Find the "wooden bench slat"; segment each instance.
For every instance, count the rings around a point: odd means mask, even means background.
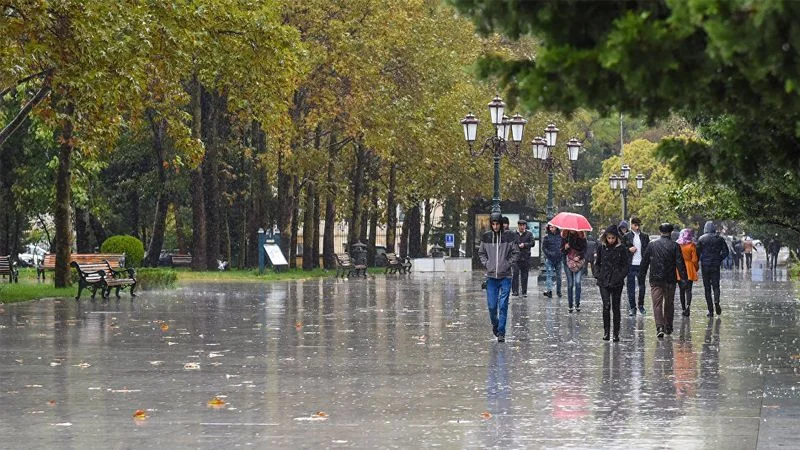
[[[8,276],[9,283],[14,282],[18,282],[18,271],[15,266],[11,259],[10,254],[5,256],[0,256],[0,276]]]

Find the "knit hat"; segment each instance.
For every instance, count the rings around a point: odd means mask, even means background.
[[[627,230],[631,229],[630,228],[628,222],[624,220],[623,220],[619,223],[618,227],[619,229],[624,228]]]
[[[618,238],[620,237],[619,231],[616,225],[611,225],[603,232],[607,235],[612,235]]]

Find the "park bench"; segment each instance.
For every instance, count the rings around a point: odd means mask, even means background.
[[[9,283],[13,282],[18,283],[18,272],[16,268],[16,264],[11,261],[10,255],[8,256],[0,256],[0,276],[8,276]]]
[[[102,298],[108,298],[112,289],[116,289],[116,298],[120,297],[120,290],[129,287],[131,296],[136,297],[134,291],[137,281],[135,277],[135,270],[132,268],[125,268],[121,266],[119,258],[112,260],[105,259],[101,262],[90,262],[74,260],[69,264],[76,269],[79,278],[78,283],[78,292],[75,300],[79,300],[83,289],[86,288],[91,289],[93,300],[98,289],[100,289]]]
[[[385,253],[387,263],[385,273],[410,273],[411,267],[412,266],[411,261],[407,258],[399,258],[396,254],[392,253]]]
[[[337,266],[337,272],[336,277],[340,276],[345,277],[363,275],[366,279],[366,265],[355,264],[347,253],[340,254],[335,254]]]
[[[172,254],[171,257],[171,267],[190,267],[192,263],[192,255],[188,254]]]
[[[77,262],[83,264],[102,263],[106,260],[110,261],[113,267],[124,267],[124,254],[104,254],[100,253],[84,254],[74,253],[70,255],[70,262]],[[47,253],[37,267],[37,279],[45,280],[45,275],[46,271],[51,271],[55,270],[56,255],[51,253]]]

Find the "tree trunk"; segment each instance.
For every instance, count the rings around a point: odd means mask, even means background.
[[[313,253],[314,243],[314,237],[316,225],[314,221],[315,199],[315,184],[312,182],[306,185],[306,198],[303,221],[303,257],[302,266],[303,270],[312,270],[314,267]]]
[[[362,198],[364,191],[364,180],[367,151],[361,142],[356,144],[355,159],[355,167],[352,173],[351,183],[353,187],[353,193],[351,214],[348,231],[348,251],[354,244],[363,239],[361,215],[362,213]]]
[[[202,100],[203,112],[203,137],[206,144],[206,152],[203,164],[203,172],[205,183],[205,209],[207,233],[206,238],[206,246],[207,252],[205,266],[209,271],[217,268],[216,260],[221,257],[220,251],[221,247],[220,235],[222,230],[220,203],[219,162],[220,148],[218,136],[218,128],[220,117],[218,94],[203,90]]]
[[[71,203],[71,156],[74,144],[73,135],[73,124],[71,118],[74,112],[74,105],[70,102],[62,109],[63,118],[57,142],[59,142],[58,165],[56,172],[55,234],[56,260],[54,277],[55,287],[68,287],[71,283],[69,264],[70,260],[72,228],[70,207]]]
[[[187,253],[189,248],[187,244],[187,240],[183,230],[184,226],[182,216],[180,212],[180,204],[173,201],[172,206],[172,210],[174,219],[178,251],[183,254]]]
[[[156,120],[152,115],[149,117],[152,130],[152,143],[155,154],[156,162],[156,172],[158,176],[157,197],[152,233],[147,250],[146,266],[158,267],[160,254],[163,246],[166,229],[166,224],[169,202],[169,195],[167,191],[167,175],[165,167],[166,157],[164,145],[166,122],[163,118]]]
[[[406,222],[408,222],[408,251],[411,258],[420,258],[426,256],[423,248],[422,247],[420,229],[421,213],[419,204],[415,204],[408,212],[406,215]]]
[[[320,222],[321,218],[320,197],[319,189],[315,188],[313,222],[314,228],[312,250],[313,268],[318,268],[320,259]]]
[[[296,194],[293,206],[291,228],[290,239],[289,266],[291,268],[296,268],[297,252],[299,228],[299,209],[297,206],[297,200],[300,195],[301,189],[299,179],[295,175],[294,180],[294,186],[293,190]]]
[[[334,239],[336,215],[336,202],[337,188],[335,174],[335,163],[339,148],[336,143],[337,137],[336,129],[331,132],[328,148],[328,158],[325,188],[325,221],[323,241],[323,265],[326,270],[332,270],[336,268],[335,257],[335,253],[340,250],[335,248],[335,239]]]
[[[91,228],[94,235],[97,247],[100,248],[107,237],[107,234],[103,225],[94,214],[90,213],[88,215]]]
[[[258,262],[258,230],[262,229],[266,231],[271,228],[272,223],[268,223],[267,218],[267,212],[269,208],[269,192],[271,192],[266,172],[259,161],[260,156],[266,153],[267,149],[265,133],[262,131],[258,122],[253,122],[253,130],[255,154],[252,156],[254,172],[251,191],[254,193],[251,196],[250,207],[251,211],[248,215],[248,236],[251,243],[247,250],[249,267],[255,267]]]
[[[424,222],[423,233],[421,239],[421,248],[423,252],[427,256],[427,246],[431,243],[429,242],[431,226],[432,228],[431,218],[433,206],[430,199],[426,199],[424,203]]]
[[[400,245],[399,253],[402,258],[410,257],[409,248],[409,225],[408,214],[405,214],[405,218],[403,222],[401,230]]]
[[[280,214],[278,218],[278,226],[281,233],[280,246],[283,253],[289,260],[291,243],[291,235],[294,209],[293,204],[294,191],[293,190],[294,184],[293,177],[286,171],[285,164],[285,156],[281,153],[278,157],[278,201]]]
[[[375,266],[376,258],[376,239],[378,216],[379,218],[378,202],[377,187],[373,187],[372,190],[371,203],[369,219],[369,228],[367,254],[367,258],[368,266]]]
[[[387,194],[387,209],[386,207],[387,217],[386,246],[386,253],[396,253],[396,247],[397,205],[395,199],[396,177],[396,172],[397,168],[396,163],[392,162],[389,169],[389,182]]]
[[[77,253],[93,253],[93,248],[89,234],[88,217],[88,213],[86,209],[78,207],[74,207],[74,217],[75,221],[74,225],[75,231],[75,240]]]
[[[192,238],[192,266],[193,270],[204,270],[206,267],[207,247],[207,231],[205,211],[205,193],[202,166],[198,166],[191,174],[192,187],[191,191],[192,195],[192,227],[193,231]],[[192,122],[192,138],[197,139],[201,139],[202,121],[202,104],[201,99],[202,88],[196,76],[195,76],[192,82],[191,102]]]

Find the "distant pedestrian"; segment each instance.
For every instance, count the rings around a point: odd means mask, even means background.
[[[641,272],[643,277],[650,271],[649,277],[654,314],[658,338],[663,338],[665,333],[669,335],[673,332],[674,308],[674,296],[678,275],[683,280],[689,279],[687,273],[682,253],[679,245],[671,239],[671,234],[674,229],[673,225],[669,223],[662,223],[659,229],[661,237],[650,244],[645,251],[642,259]]]
[[[699,259],[696,248],[696,245],[693,240],[693,232],[691,228],[684,228],[680,233],[677,242],[681,249],[687,272],[687,278],[679,278],[679,282],[680,298],[682,310],[682,315],[686,317],[690,317],[690,308],[692,300],[692,293],[693,283],[698,280],[697,273],[699,266]]]
[[[586,240],[584,231],[564,230],[562,233],[563,243],[562,252],[564,260],[564,270],[567,280],[568,302],[569,312],[573,313],[573,303],[575,311],[580,312],[581,290],[582,270],[585,263]]]
[[[513,273],[512,284],[512,295],[516,296],[520,294],[524,297],[527,297],[527,290],[530,266],[529,263],[531,251],[535,244],[533,236],[531,232],[527,230],[527,221],[520,219],[517,224],[517,245],[519,248],[518,258],[516,262],[516,269]]]
[[[587,245],[586,249],[585,256],[586,263],[583,270],[583,275],[596,276],[595,273],[594,263],[598,246],[597,240],[592,235],[588,234],[587,237]]]
[[[726,257],[723,258],[723,268],[726,270],[731,270],[733,267],[733,261],[735,254],[733,246],[733,242],[731,236],[729,235],[723,230],[723,233],[721,233],[721,237],[722,237],[728,249],[728,253]]]
[[[620,314],[621,296],[630,261],[628,249],[622,245],[617,226],[611,225],[605,231],[601,237],[596,254],[594,274],[600,291],[603,307],[602,312],[604,331],[603,339],[607,341],[610,337],[611,317],[613,312],[613,341],[618,343],[621,319]]]
[[[773,270],[777,268],[777,262],[780,249],[782,245],[778,238],[777,232],[774,237],[770,240],[767,247],[768,267],[769,269]]]
[[[707,317],[713,317],[715,310],[717,315],[721,315],[720,294],[720,266],[722,261],[728,254],[728,248],[723,238],[716,233],[716,227],[712,221],[707,221],[704,226],[704,234],[697,240],[697,252],[699,256],[704,288],[704,292],[708,310]],[[712,288],[713,290],[713,304],[712,301]]]
[[[561,235],[557,227],[548,224],[546,228],[546,233],[543,239],[542,248],[544,255],[544,259],[546,274],[546,289],[542,295],[552,299],[552,293],[553,280],[555,279],[556,294],[560,299],[561,295],[561,276],[562,256],[561,249],[563,245]]]
[[[643,255],[647,248],[650,242],[649,236],[640,230],[641,220],[637,217],[631,217],[631,231],[624,235],[623,242],[630,252],[631,262],[626,282],[629,306],[629,316],[636,316],[637,306],[640,314],[645,314],[644,302],[645,294],[645,281],[644,277],[640,275],[640,267]],[[636,290],[637,284],[639,288],[638,301],[637,301]],[[624,222],[619,225],[621,229]]]
[[[745,259],[746,268],[749,270],[751,269],[752,263],[753,250],[758,251],[758,250],[754,245],[752,238],[748,234],[743,241],[743,251]]]
[[[512,276],[511,268],[516,260],[519,249],[513,232],[507,231],[502,231],[501,218],[500,213],[492,213],[490,217],[490,225],[491,229],[482,235],[478,254],[481,262],[486,269],[487,299],[487,305],[494,334],[499,342],[505,342],[505,337],[508,305]]]
[[[630,228],[628,222],[624,220],[620,221],[618,226],[618,230],[620,237],[620,238],[624,238],[627,233],[629,232]]]
[[[733,247],[734,253],[734,268],[738,270],[744,268],[743,253],[744,253],[743,240],[734,237]]]

